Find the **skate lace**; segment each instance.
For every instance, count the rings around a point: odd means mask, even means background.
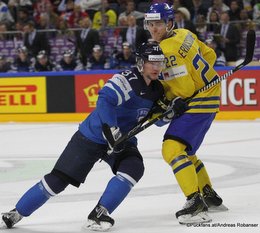
[[[197,195],[194,195],[191,199],[187,200],[183,207],[183,209],[186,209],[192,206],[193,205],[194,205],[196,197],[195,196]]]
[[[99,207],[96,207],[97,218],[99,218],[103,215],[107,215],[107,211],[105,207],[101,206],[97,206]]]
[[[1,213],[3,216],[9,219],[13,222],[16,223],[20,220],[22,219],[22,215],[21,215],[15,210],[13,210],[8,212],[2,213]]]
[[[206,197],[215,197],[216,195],[215,191],[209,187],[205,187],[204,192]]]

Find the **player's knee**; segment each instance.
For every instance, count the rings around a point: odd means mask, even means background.
[[[201,161],[199,160],[198,159],[196,155],[191,155],[193,156],[189,156],[189,160],[195,165],[198,161]]]
[[[196,159],[196,162],[194,164],[196,171],[196,173],[199,173],[202,169],[206,170],[205,169],[204,165],[202,161],[198,159],[197,161]]]
[[[169,164],[171,164],[173,160],[174,160],[181,155],[187,155],[186,150],[185,152],[186,147],[185,145],[177,141],[168,139],[163,142],[162,150],[162,154],[165,161]]]
[[[144,173],[144,166],[143,162],[140,158],[136,157],[132,157],[131,159],[128,159],[124,161],[122,161],[118,170],[118,172],[124,173],[131,177],[137,182],[141,179]]]
[[[199,159],[198,159],[196,155],[192,155],[194,156],[189,156],[189,159],[195,167],[196,171],[196,173],[199,173],[201,170],[202,168],[203,170],[204,166],[203,162]]]
[[[59,177],[52,173],[48,173],[50,174],[45,175],[43,179],[42,180],[43,185],[46,190],[53,195],[55,195],[61,192],[67,187],[69,183],[65,181]]]

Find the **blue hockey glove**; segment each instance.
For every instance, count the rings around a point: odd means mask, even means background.
[[[188,104],[181,98],[179,97],[177,97],[171,101],[170,102],[167,107],[165,111],[172,110],[170,113],[163,118],[163,121],[168,122],[174,117],[178,117],[180,116],[188,110],[189,110]]]

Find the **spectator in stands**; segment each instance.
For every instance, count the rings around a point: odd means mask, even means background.
[[[0,21],[0,41],[3,40],[5,40],[5,35],[6,37],[5,32],[7,32],[7,29],[5,23],[1,23]]]
[[[137,24],[141,26],[143,25],[143,22],[144,14],[145,13],[141,12],[135,10],[136,8],[134,1],[130,0],[128,2],[127,0],[126,6],[126,10],[119,15],[118,20],[118,25],[121,26],[125,26],[121,24],[123,23],[121,22],[124,22],[127,16],[131,15],[135,17],[137,21]],[[122,19],[123,17],[123,21]]]
[[[92,50],[95,45],[100,44],[100,42],[99,35],[97,30],[91,28],[91,23],[92,23],[89,17],[85,17],[80,21],[80,25],[82,29],[81,31],[75,31],[76,43],[76,53],[80,55],[79,56],[80,60],[84,67],[86,67],[87,63],[87,58],[92,54]]]
[[[60,12],[60,16],[66,21],[67,24],[68,22],[72,16],[74,11],[74,8],[76,4],[75,5],[74,0],[63,0],[58,7],[58,11]]]
[[[190,14],[187,8],[183,7],[179,7],[175,12],[175,28],[184,28],[189,30],[195,34],[197,34],[197,32],[195,26],[190,19]]]
[[[86,12],[87,12],[87,13],[91,20],[93,20],[94,14],[99,10],[101,5],[102,5],[102,0],[80,0],[79,4],[80,4],[82,9]]]
[[[122,45],[122,52],[121,52],[113,57],[111,58],[110,63],[110,67],[113,69],[126,69],[131,68],[134,66],[135,66],[136,61],[136,57],[135,56],[133,52],[132,54],[132,49],[130,44],[128,42],[124,42]]]
[[[33,17],[30,13],[28,9],[25,7],[19,7],[17,13],[17,21],[18,21],[24,25],[30,21],[33,21]]]
[[[190,20],[192,20],[194,15],[194,7],[193,0],[170,0],[166,1],[162,0],[154,0],[151,2],[156,3],[156,2],[161,3],[165,2],[168,3],[170,5],[172,5],[173,9],[176,10],[181,7],[185,7],[189,11],[190,15]]]
[[[223,12],[220,17],[220,20],[221,24],[217,32],[221,35],[220,40],[220,45],[223,52],[224,50],[225,57],[227,62],[232,61],[237,61],[239,57],[239,46],[238,48],[240,41],[240,33],[237,27],[231,24],[230,23],[229,16],[228,12]]]
[[[22,22],[18,21],[16,23],[15,21],[14,30],[17,31],[21,32],[21,33],[18,33],[14,34],[14,37],[17,39],[15,40],[23,41],[24,37],[24,34],[22,32],[23,32],[24,28],[24,24]]]
[[[9,0],[8,3],[8,7],[13,18],[16,23],[18,20],[17,18],[19,9],[25,9],[32,18],[33,18],[33,10],[32,1],[28,0]]]
[[[50,0],[39,0],[35,1],[33,5],[34,9],[34,16],[33,14],[36,24],[39,23],[40,15],[46,13],[48,13],[48,11],[50,7],[51,5],[52,7],[52,4]]]
[[[220,17],[217,11],[213,10],[212,10],[209,15],[209,20],[206,22],[208,22],[207,27],[207,32],[211,32],[212,34],[217,33],[218,27],[219,29],[220,21]]]
[[[68,19],[65,20],[67,20],[67,24],[69,28],[78,28],[79,26],[79,21],[83,18],[88,17],[88,14],[82,10],[81,5],[77,4],[75,4],[74,7],[72,14],[70,15]]]
[[[232,0],[230,3],[230,10],[228,12],[230,19],[230,21],[236,21],[240,20],[240,13],[241,9],[240,8],[237,0]]]
[[[240,14],[240,18],[241,22],[238,27],[241,32],[246,31],[250,30],[248,29],[254,29],[255,31],[256,27],[256,26],[254,22],[250,19],[248,11],[245,9],[241,9]]]
[[[128,26],[127,28],[123,28],[120,34],[121,34],[122,38],[122,41],[127,41],[131,46],[134,52],[142,43],[147,42],[148,36],[145,30],[141,27],[136,24],[136,20],[134,16],[133,15],[129,15],[127,18]]]
[[[206,41],[205,40],[207,36],[207,26],[206,17],[203,15],[198,15],[196,18],[196,24],[195,22],[196,28],[196,30],[198,38],[202,41]]]
[[[105,14],[102,15],[102,28],[99,29],[104,29],[105,29],[105,30],[109,28],[110,28],[109,23],[109,15],[105,13]],[[98,31],[100,32],[101,30]]]
[[[213,3],[212,7],[209,8],[207,18],[209,21],[209,16],[212,11],[214,11],[218,12],[219,16],[222,12],[226,12],[230,10],[230,8],[222,1],[224,0],[213,0]]]
[[[183,7],[184,7],[189,10],[191,15],[195,13],[192,11],[194,11],[193,7],[194,9],[194,5],[193,0],[182,0],[180,1],[182,6]],[[177,0],[172,0],[175,1]],[[191,18],[192,20],[192,17]]]
[[[215,62],[214,66],[225,66],[226,64],[226,60],[224,54],[220,49],[217,43],[214,39],[215,38],[209,38],[207,39],[206,39],[205,43],[215,51],[217,58]]]
[[[8,31],[7,24],[5,23],[1,23],[0,21],[0,42],[2,39],[2,41],[6,40],[10,40],[12,39],[12,35],[7,33]]]
[[[10,64],[3,55],[0,54],[0,72],[7,72],[11,71],[11,66]]]
[[[38,72],[45,71],[55,71],[55,66],[50,60],[47,53],[45,53],[47,52],[43,50],[38,53],[36,62],[34,68],[34,70]]]
[[[183,6],[181,2],[181,0],[173,0],[172,3],[173,9],[176,10],[180,7],[184,7]],[[155,3],[155,1],[152,2]]]
[[[213,5],[213,0],[202,0],[202,4],[208,9]]]
[[[236,0],[240,9],[243,9],[244,7],[244,1],[245,3],[248,2],[253,2],[256,0],[251,1],[253,0]],[[231,2],[235,0],[224,0],[224,3],[228,6],[230,7],[231,6]],[[251,6],[251,3],[250,4]]]
[[[14,23],[14,20],[7,5],[4,1],[0,0],[0,22],[2,23],[6,23],[4,24],[10,25]]]
[[[201,16],[202,15],[206,18],[207,16],[208,8],[206,7],[205,6],[202,2],[202,0],[195,0],[191,1],[193,2],[193,11],[189,13],[191,13],[191,21],[195,24],[197,22],[197,18]]]
[[[69,33],[71,33],[69,34],[73,33],[67,30],[68,29],[68,25],[66,19],[64,17],[60,16],[59,18],[58,16],[57,23],[57,29],[60,30],[60,33],[63,34]]]
[[[39,18],[39,19],[38,23],[37,28],[41,30],[45,30],[45,32],[44,33],[47,39],[52,38],[54,38],[56,36],[56,32],[55,31],[51,31],[51,29],[55,29],[54,26],[55,25],[51,25],[50,20],[49,14],[45,13],[42,13]]]
[[[89,57],[87,65],[87,70],[99,70],[108,69],[110,68],[109,65],[108,59],[105,55],[104,57],[103,51],[100,45],[95,45],[93,48],[92,56]]]
[[[63,53],[63,56],[56,68],[57,71],[74,71],[83,70],[83,66],[80,61],[75,58],[74,53],[71,49],[67,50]]]
[[[41,50],[45,50],[48,55],[50,54],[50,47],[49,42],[44,32],[38,32],[36,31],[34,22],[30,21],[27,23],[26,23],[23,29],[25,33],[24,38],[24,45],[27,47],[29,55],[32,57],[36,57]]]
[[[12,70],[16,72],[32,72],[34,64],[33,65],[32,59],[30,59],[28,55],[28,51],[26,47],[24,46],[17,48],[17,57],[16,57],[13,65],[12,66]]]
[[[253,1],[251,0],[243,0],[243,8],[241,9],[246,9],[247,11],[251,18],[251,14],[253,9],[252,5]]]
[[[49,22],[50,28],[57,28],[59,19],[59,14],[55,12],[55,10],[54,3],[58,1],[52,1],[53,4],[52,5],[48,4],[47,7],[46,12],[47,10],[47,14],[49,18]]]
[[[67,12],[65,11],[70,11],[70,12],[72,11],[74,7],[74,2],[76,1],[70,0],[61,0],[58,5],[57,7],[57,11],[61,13],[61,14]]]
[[[127,4],[128,0],[116,0],[117,3],[121,6],[125,6]]]
[[[122,38],[120,34],[121,30],[121,29],[117,27],[115,28],[107,28],[109,27],[102,29],[99,31],[100,39],[101,44],[104,49],[103,48],[104,54],[109,57],[110,57],[115,50],[120,50],[121,52],[122,46]]]
[[[260,0],[256,0],[254,5],[253,6],[253,19],[255,20],[259,20],[260,18]]]
[[[108,0],[102,0],[102,4],[99,9],[94,15],[93,22],[93,27],[91,28],[98,30],[102,27],[103,27],[103,22],[104,20],[102,14],[103,16],[103,12],[108,17],[108,21],[107,26],[111,27],[115,27],[117,24],[117,15],[115,11],[109,7],[109,5]]]

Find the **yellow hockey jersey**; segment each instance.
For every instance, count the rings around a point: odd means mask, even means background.
[[[213,79],[218,78],[218,74],[213,67],[216,59],[216,55],[213,49],[210,48],[198,39],[196,35],[185,29],[175,29],[172,36],[160,42],[160,46],[166,58],[165,69],[162,71],[163,77],[162,83],[165,88],[166,96],[170,100],[178,96],[184,98],[192,96],[194,92],[205,86]],[[218,84],[208,90],[200,93],[195,96],[189,104],[190,108],[188,112],[197,113],[216,112],[219,110],[220,98],[220,84]]]

